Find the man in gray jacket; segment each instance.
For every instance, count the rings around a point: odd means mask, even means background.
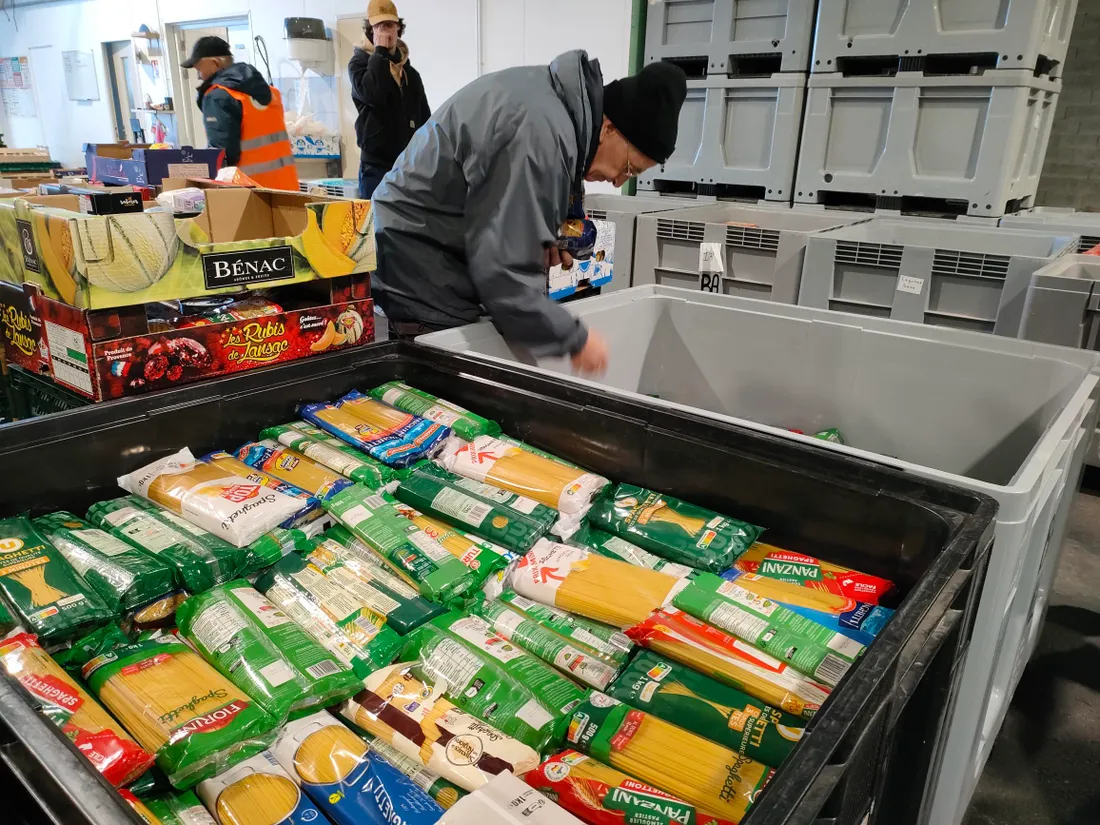
[[[572,197],[583,197],[583,181],[611,181],[615,186],[667,159],[675,147],[679,111],[686,95],[686,78],[680,69],[666,62],[648,65],[637,75],[604,86],[599,65],[581,50],[561,54],[550,66],[518,67],[483,76],[453,95],[418,132],[374,193],[377,264],[374,292],[396,338],[404,338],[475,322],[485,309],[504,340],[537,356],[570,355],[577,370],[598,373],[606,369],[607,353],[604,340],[547,297],[547,268],[560,262],[568,268],[572,260],[555,246]]]

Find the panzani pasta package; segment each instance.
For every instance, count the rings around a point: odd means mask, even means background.
[[[583,697],[585,691],[538,658],[494,631],[482,617],[453,612],[437,618],[419,628],[408,637],[402,658],[415,661],[414,672],[426,682],[441,686],[447,697],[458,706],[541,753],[561,739],[571,710]]]
[[[90,690],[146,750],[155,754],[157,764],[176,788],[184,790],[263,750],[273,740],[278,721],[203,660],[196,651],[170,635],[119,647],[86,663],[82,675]]]
[[[393,492],[396,498],[424,513],[454,525],[520,554],[527,552],[538,539],[546,535],[558,519],[558,511],[525,496],[473,479],[462,477],[429,462],[412,469]]]
[[[69,737],[77,748],[110,783],[116,787],[132,783],[153,764],[153,755],[142,749],[108,713],[42,649],[33,634],[21,633],[0,641],[0,661],[7,673],[38,701],[44,714]]]
[[[734,823],[739,823],[773,775],[773,770],[733,751],[598,692],[594,692],[574,711],[567,739],[581,751],[612,767],[696,806],[700,811]]]
[[[378,754],[387,762],[401,771],[428,794],[445,811],[468,792],[424,767],[419,760],[408,757],[388,743],[369,734],[360,732],[360,736],[364,739],[371,751]]]
[[[273,440],[356,482],[375,490],[379,489],[394,479],[393,469],[307,422],[298,421],[267,428],[260,432],[261,438]]]
[[[287,723],[271,749],[271,754],[323,813],[336,825],[434,825],[444,811],[426,792],[403,773],[383,759],[360,738],[330,714],[322,712]]]
[[[569,540],[570,544],[589,548],[604,556],[681,578],[691,577],[699,572],[696,568],[670,561],[647,551],[622,538],[595,528],[586,524]]]
[[[687,566],[718,573],[730,567],[738,556],[745,552],[762,533],[764,529],[663,494],[634,485],[620,483],[612,492],[599,500],[590,515],[590,523],[597,528],[617,535],[661,557]]]
[[[262,822],[268,825],[329,825],[329,820],[319,812],[317,805],[305,794],[269,752],[263,751],[200,783],[196,789],[197,795],[220,825],[255,825]]]
[[[336,658],[285,613],[245,581],[236,581],[192,597],[179,609],[177,619],[180,632],[211,664],[274,717],[283,720],[289,715],[342,701],[358,690],[358,679],[345,664]]]
[[[501,428],[497,423],[470,412],[464,408],[398,381],[392,381],[368,391],[370,397],[401,410],[444,425],[451,428],[456,435],[466,440],[471,440],[480,435],[495,435],[500,433]]]
[[[261,470],[318,498],[324,499],[351,485],[351,481],[338,473],[323,466],[302,454],[286,447],[275,441],[265,440],[243,444],[236,452],[236,458],[248,466]]]
[[[399,663],[371,674],[364,682],[364,689],[341,707],[341,714],[357,728],[391,745],[403,754],[466,791],[474,791],[499,773],[507,771],[520,775],[539,765],[539,756],[534,750],[457,707],[445,698],[440,688],[428,686],[413,676],[408,663]]]
[[[803,735],[805,722],[797,716],[774,708],[736,689],[645,649],[635,657],[606,693],[614,698],[771,767],[778,767]]]
[[[116,614],[99,594],[82,579],[60,551],[47,541],[25,517],[0,520],[0,594],[24,628],[37,636],[44,642],[52,642],[74,637],[112,618]]]
[[[261,482],[245,478],[209,463],[196,461],[189,450],[185,449],[119,478],[119,485],[128,492],[148,499],[174,512],[237,547],[245,547],[269,531],[296,517],[302,508],[302,502],[293,496],[266,486]]]
[[[878,605],[881,599],[894,589],[894,583],[886,579],[860,572],[810,556],[758,542],[736,560],[734,567],[739,571],[823,591],[873,605]]]

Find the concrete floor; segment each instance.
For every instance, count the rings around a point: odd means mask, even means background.
[[[1024,673],[963,825],[1100,825],[1100,477],[1089,476],[1075,506],[1051,604],[1037,650]]]

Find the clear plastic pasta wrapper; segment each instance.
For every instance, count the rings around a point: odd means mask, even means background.
[[[312,460],[303,454],[282,445],[277,441],[265,439],[257,442],[248,442],[237,449],[236,458],[246,465],[265,472],[320,499],[326,498],[351,485],[352,481]]]
[[[677,591],[687,584],[685,580],[609,558],[581,548],[542,539],[510,569],[506,578],[506,586],[526,598],[620,628],[627,628],[645,620],[653,611],[670,602]]]
[[[273,440],[354,481],[375,490],[382,488],[393,480],[395,470],[317,427],[304,421],[296,421],[266,428],[260,432],[261,438]]]
[[[179,609],[177,619],[180,633],[223,675],[278,719],[345,700],[358,690],[359,680],[348,665],[334,656],[302,627],[246,581],[236,581],[191,598]]]
[[[647,551],[623,538],[585,524],[569,541],[570,544],[586,547],[602,555],[679,578],[689,578],[701,572],[696,568],[670,561]]]
[[[43,643],[60,641],[78,636],[114,617],[117,613],[76,571],[62,553],[41,535],[27,518],[18,517],[0,520],[0,594],[23,628],[37,636]]]
[[[215,825],[215,821],[192,790],[177,794],[171,793],[143,800],[148,810],[164,825]]]
[[[739,586],[746,589],[764,589],[771,594],[773,600],[797,614],[834,631],[866,647],[872,643],[893,615],[894,610],[882,606],[869,604],[844,596],[743,572],[735,568],[723,574],[722,578],[734,586]]]
[[[581,751],[610,766],[695,806],[699,811],[733,823],[739,823],[774,774],[774,770],[747,757],[598,692],[593,692],[574,712],[568,731],[568,741]]]
[[[614,698],[771,767],[778,767],[802,737],[806,722],[799,717],[773,707],[745,693],[645,649],[635,657],[606,693]]]
[[[138,818],[149,825],[164,825],[164,823],[149,809],[145,803],[130,792],[128,789],[118,789],[118,793]]]
[[[591,525],[604,531],[617,535],[646,550],[668,560],[709,572],[720,573],[731,566],[737,558],[749,548],[763,532],[763,528],[720,514],[708,509],[635,485],[621,483],[597,502],[589,516]]]
[[[261,822],[270,825],[330,825],[329,821],[319,810],[317,805],[301,789],[270,752],[263,751],[236,764],[214,777],[200,782],[196,788],[196,794],[219,825],[256,825]]]
[[[18,622],[4,602],[0,598],[0,636],[5,636],[14,630],[18,626]]]
[[[504,440],[480,435],[470,443],[455,437],[449,440],[440,454],[439,461],[445,469],[458,475],[502,488],[529,498],[559,511],[573,533],[579,526],[579,521],[591,506],[593,500],[609,483],[606,478],[542,456]],[[557,536],[567,532],[555,527]]]
[[[887,579],[864,573],[830,562],[763,543],[757,542],[736,560],[734,567],[737,571],[761,576],[877,606],[881,599],[894,589],[894,583]]]
[[[445,608],[420,596],[417,587],[404,578],[400,569],[392,569],[386,560],[340,525],[327,531],[304,557],[324,574],[332,584],[348,591],[365,606],[400,634],[404,635],[432,618],[445,612]]]
[[[549,800],[539,792],[512,774],[505,772],[496,776],[476,791],[464,797],[441,817],[438,825],[545,825],[582,825],[582,821]]]
[[[574,645],[566,638],[517,612],[501,601],[481,599],[473,601],[467,608],[470,613],[483,619],[495,633],[513,643],[582,684],[602,690],[606,689],[618,673],[618,668],[613,661],[600,656],[590,649],[585,650]]]
[[[299,415],[310,423],[388,466],[402,468],[434,455],[451,433],[448,427],[396,409],[354,391],[333,404],[317,403],[302,405],[298,411]]]
[[[83,669],[84,682],[109,712],[123,724],[143,748],[155,755],[157,764],[176,788],[183,790],[264,749],[273,740],[278,721],[200,657],[195,650],[169,634],[118,648],[88,662]]]
[[[274,604],[307,632],[331,654],[348,666],[360,680],[396,659],[404,643],[401,637],[386,623],[384,618],[363,605],[354,593],[329,580],[318,568],[298,556],[288,556],[258,578],[256,587]]]
[[[266,486],[262,482],[248,479],[209,463],[198,461],[185,449],[119,478],[119,484],[126,492],[149,499],[237,547],[244,547],[257,540],[265,533],[296,517],[302,508],[302,502],[293,496]]]
[[[673,598],[674,606],[699,619],[728,632],[824,684],[834,688],[863,652],[864,646],[840,633],[793,612],[774,600],[783,584],[766,579],[728,581],[709,573],[701,573]]]
[[[131,783],[143,774],[153,763],[153,755],[141,747],[98,703],[43,650],[35,636],[27,633],[20,633],[0,641],[0,662],[8,674],[36,699],[44,715],[63,732],[106,780],[117,787]]]
[[[497,435],[501,430],[499,424],[474,413],[460,406],[398,381],[392,381],[369,390],[368,396],[398,409],[447,426],[458,436],[469,441],[480,435]]]
[[[113,609],[135,613],[135,621],[141,625],[169,619],[181,599],[177,590],[175,569],[169,564],[122,541],[69,512],[61,511],[35,519],[33,524],[59,551],[95,592]]]
[[[361,736],[367,744],[372,753],[376,753],[411,779],[429,795],[443,810],[447,810],[462,797],[466,795],[466,791],[423,766],[418,759],[410,758],[388,743],[372,735],[360,732]]]
[[[638,643],[662,655],[742,691],[770,705],[807,720],[813,717],[831,692],[829,688],[796,671],[788,665],[740,640],[673,607],[655,611],[651,617],[627,631],[628,635]]]
[[[370,674],[364,682],[364,689],[341,707],[341,714],[357,728],[387,743],[441,777],[468,791],[474,791],[502,772],[510,771],[518,776],[539,765],[539,756],[533,749],[459,708],[445,698],[440,688],[426,685],[414,676],[409,663],[399,663]]]
[[[336,825],[433,825],[444,811],[418,784],[382,758],[359,737],[326,711],[287,723],[271,749],[272,755],[323,814]]]
[[[635,779],[576,750],[568,749],[551,757],[523,777],[528,784],[554,801],[561,807],[590,825],[724,825],[728,822],[697,809],[691,804]]]
[[[133,640],[131,633],[124,629],[122,621],[113,621],[105,625],[65,643],[51,646],[50,655],[53,660],[75,679],[80,679],[83,666],[92,659],[122,645],[130,644]]]
[[[611,664],[617,669],[621,669],[635,648],[633,641],[617,627],[589,619],[567,611],[531,600],[509,589],[504,589],[493,597],[524,617],[569,640],[570,644]]]
[[[555,509],[520,494],[450,472],[429,462],[412,469],[394,490],[394,497],[432,517],[442,520],[520,554],[526,553],[538,539],[544,537],[558,520],[559,514]]]
[[[441,687],[447,697],[459,707],[541,753],[561,741],[571,711],[584,696],[584,690],[541,660],[497,632],[481,617],[453,612],[432,620],[409,636],[402,656],[407,660],[415,660],[414,672],[427,683]]]
[[[416,525],[396,507],[397,501],[386,493],[374,493],[363,488],[352,487],[325,501],[325,507],[348,530],[376,553],[390,562],[409,582],[414,583],[422,596],[434,602],[445,604],[458,600],[477,588],[477,575],[442,545]]]
[[[154,765],[141,776],[126,787],[135,795],[145,801],[155,798],[180,795],[191,792],[177,792],[160,769]],[[202,807],[200,802],[198,807]]]
[[[287,528],[299,528],[309,531],[311,524],[323,518],[325,514],[319,498],[311,492],[287,482],[264,470],[251,467],[232,455],[224,451],[216,451],[203,456],[201,461],[247,481],[259,483],[267,490],[272,490],[299,500],[300,510],[280,525]]]

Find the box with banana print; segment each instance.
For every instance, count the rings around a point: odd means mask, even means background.
[[[62,195],[0,200],[0,281],[33,284],[45,297],[84,309],[101,309],[282,286],[369,272],[376,268],[371,205],[367,200],[345,200],[285,191],[214,186],[206,191],[206,208],[195,217],[177,218],[170,212],[155,207],[139,213],[96,216],[78,213]]]

